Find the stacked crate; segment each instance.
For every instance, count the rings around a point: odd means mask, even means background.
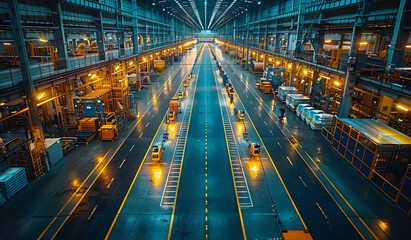
[[[10,168],[0,175],[0,190],[6,199],[10,198],[28,184],[26,173],[24,168],[22,167],[12,167],[14,168]]]
[[[84,131],[97,131],[99,127],[99,125],[98,118],[94,117],[87,117],[80,120],[79,121],[79,129],[78,127],[79,132]]]

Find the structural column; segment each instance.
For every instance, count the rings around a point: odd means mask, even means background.
[[[132,4],[133,15],[132,24],[132,32],[133,50],[133,54],[138,54],[139,50],[138,49],[139,44],[138,37],[138,21],[137,14],[138,16],[137,7],[137,2],[136,0],[132,0],[131,4]]]
[[[105,43],[103,25],[103,18],[102,13],[99,9],[97,14],[96,29],[96,39],[99,55],[99,59],[100,61],[104,61],[105,59]]]
[[[119,14],[119,10],[116,14],[116,22],[117,32],[116,36],[118,44],[118,56],[119,58],[125,54],[124,47],[124,29],[123,20],[123,16]],[[117,7],[120,11],[122,8],[122,0],[117,0]]]
[[[291,72],[290,75],[290,79],[289,86],[294,86],[294,82],[296,71],[296,62],[292,62]]]
[[[409,30],[411,14],[410,15],[411,1],[401,0],[400,2],[393,34],[388,52],[386,71],[387,74],[391,67],[398,67],[402,65],[405,49],[408,40],[409,34]]]
[[[372,0],[365,0],[364,2],[360,3],[358,12],[359,12],[355,22],[352,34],[349,54],[347,66],[347,70],[345,78],[343,90],[338,115],[341,118],[348,118],[351,105],[352,95],[354,90],[356,75],[358,72],[358,56],[359,44],[361,40],[362,31],[366,24],[367,17],[366,16],[369,12],[371,5]]]
[[[64,27],[63,23],[61,6],[60,1],[55,1],[51,0],[50,3],[53,8],[56,14],[52,14],[53,24],[53,25],[57,27],[55,31],[54,32],[56,46],[58,54],[58,58],[62,58],[66,59],[68,58],[67,49],[67,44],[65,36]]]
[[[300,3],[299,8],[298,20],[297,25],[297,40],[296,44],[295,53],[298,54],[302,53],[304,50],[305,40],[304,38],[309,36],[304,36],[303,30],[305,29],[303,28],[304,22],[305,4],[306,3]]]
[[[23,81],[23,85],[28,109],[29,122],[31,133],[34,143],[36,152],[44,156],[42,161],[43,171],[44,172],[49,170],[49,165],[46,159],[46,149],[44,143],[44,135],[39,116],[36,99],[34,93],[34,89],[32,77],[30,71],[30,67],[27,50],[26,49],[24,34],[22,27],[17,0],[8,1],[9,6],[11,23],[13,34],[15,38],[15,42],[17,46],[18,58],[20,64]]]

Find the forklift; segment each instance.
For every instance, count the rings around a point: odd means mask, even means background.
[[[259,158],[260,156],[260,150],[261,146],[258,144],[254,143],[250,143],[249,145],[249,149],[250,151],[251,157],[255,157]]]
[[[167,114],[167,123],[168,125],[171,121],[175,121],[176,117],[176,111],[172,110],[169,110]]]
[[[238,115],[238,120],[240,121],[245,119],[245,111],[243,110],[238,110],[237,117]]]
[[[183,99],[184,95],[184,92],[179,92],[178,94],[178,98],[181,99]]]
[[[185,80],[183,82],[184,87],[188,87],[188,82],[189,81]]]
[[[152,149],[152,161],[155,162],[161,162],[162,158],[162,146],[153,146]]]

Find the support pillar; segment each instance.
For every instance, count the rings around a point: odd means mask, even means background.
[[[58,54],[58,58],[68,59],[67,48],[67,44],[64,29],[62,14],[61,6],[60,1],[50,1],[51,6],[53,6],[53,10],[57,13],[53,14],[52,15],[53,25],[57,27],[55,31],[54,32],[56,46]]]
[[[312,37],[310,36],[304,36],[304,35],[303,31],[305,30],[303,26],[304,24],[304,23],[305,3],[300,3],[299,8],[298,20],[297,25],[297,39],[295,51],[296,54],[303,54],[305,42],[305,38],[309,37],[310,38]]]
[[[369,12],[371,5],[372,0],[366,0],[359,4],[358,15],[355,22],[352,34],[349,55],[347,65],[347,70],[345,78],[339,110],[337,115],[341,118],[348,118],[351,105],[352,95],[354,90],[356,75],[358,72],[358,54],[359,46],[361,39],[362,31],[366,24],[366,16]]]
[[[132,34],[133,50],[133,54],[138,54],[139,50],[138,49],[139,44],[138,37],[138,22],[137,13],[138,15],[137,8],[137,0],[132,0],[131,4],[132,6],[133,15],[132,24]]]
[[[118,56],[119,58],[125,55],[124,42],[124,32],[123,17],[117,13],[116,16],[116,20],[117,34],[116,34],[118,49]],[[122,9],[122,0],[117,0],[117,7],[118,9]]]
[[[106,60],[105,53],[105,43],[103,25],[102,18],[102,12],[98,10],[98,14],[96,24],[96,39],[99,55],[99,60],[102,61]]]
[[[8,1],[9,6],[9,10],[11,22],[12,31],[15,38],[16,49],[18,54],[18,59],[21,67],[21,71],[23,80],[23,86],[25,94],[26,102],[28,109],[28,119],[31,135],[33,138],[35,148],[35,152],[41,156],[42,156],[41,165],[43,170],[37,173],[41,174],[49,170],[49,163],[47,160],[46,154],[47,154],[44,142],[44,135],[38,112],[37,103],[35,95],[33,82],[30,70],[30,67],[28,55],[26,48],[24,34],[20,18],[19,9],[17,0],[12,0]],[[39,177],[36,173],[34,177]]]
[[[402,65],[405,49],[408,39],[409,33],[409,29],[404,28],[409,27],[409,23],[411,15],[409,10],[411,6],[411,1],[401,0],[399,6],[395,25],[393,34],[388,52],[386,71],[387,75],[391,68],[398,67]],[[404,11],[407,9],[409,11]]]
[[[291,72],[290,75],[290,79],[289,86],[292,86],[290,87],[294,86],[294,82],[296,71],[296,63],[294,62],[292,62]]]

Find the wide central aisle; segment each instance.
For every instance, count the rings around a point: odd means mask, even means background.
[[[169,239],[243,239],[243,227],[236,196],[233,179],[227,148],[222,118],[212,66],[209,48],[204,46],[203,54],[201,59],[196,92],[183,162],[182,170],[177,191],[177,196],[170,229]]]

